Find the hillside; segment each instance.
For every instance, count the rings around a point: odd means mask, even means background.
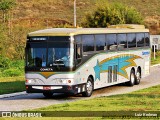
[[[33,31],[41,29],[57,27],[73,27],[73,0],[14,0],[16,1],[16,5],[12,10],[7,13],[6,14],[6,19],[4,23],[3,18],[4,13],[1,10],[0,12],[0,55],[5,56],[12,59],[24,59],[24,48],[26,40],[26,37],[27,33]],[[77,23],[79,27],[80,25],[83,20],[83,19],[87,13],[91,13],[96,9],[98,5],[102,5],[106,3],[108,1],[109,3],[118,2],[127,5],[131,7],[135,7],[142,15],[144,18],[144,22],[146,26],[150,29],[151,34],[160,34],[160,10],[159,8],[160,4],[160,0],[126,0],[77,0]]]
[[[64,19],[70,21],[72,20],[73,8],[73,0],[29,0],[31,1],[25,0],[17,0],[18,4],[14,12],[16,18],[31,17],[36,17],[40,18],[49,17],[57,19]],[[149,0],[134,0],[134,3],[133,0],[107,0],[110,2],[119,2],[125,4],[129,6],[133,6],[133,7],[137,8],[137,10],[141,12],[144,17],[148,16],[159,15],[160,15],[160,11],[159,7],[160,5],[160,0],[152,0],[152,2]],[[77,6],[78,18],[81,18],[77,21],[80,22],[82,17],[86,12],[91,12],[95,7],[96,9],[96,4],[102,3],[108,1],[106,0],[77,0]]]
[[[66,24],[72,25],[73,23],[73,0],[29,0],[31,1],[25,0],[17,0],[17,5],[13,12],[13,19],[17,21],[16,23],[18,23],[23,20],[24,24],[27,25],[25,21],[33,27],[35,27],[40,24],[41,24],[42,28],[46,27],[57,27],[57,25],[64,24],[68,23]],[[160,16],[160,10],[159,8],[160,4],[160,0],[152,0],[152,2],[149,0],[134,0],[134,3],[133,0],[108,0],[110,2],[119,2],[135,8],[144,16],[146,23],[149,26],[154,27],[154,24],[159,27],[159,17],[152,17],[155,16]],[[77,23],[80,24],[86,13],[91,12],[96,8],[97,4],[102,4],[107,1],[107,0],[77,0]],[[157,23],[152,24],[153,21]],[[157,31],[153,31],[154,34]]]

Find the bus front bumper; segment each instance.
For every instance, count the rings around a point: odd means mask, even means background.
[[[81,93],[85,91],[86,89],[85,84],[81,84],[77,85],[70,85],[72,86],[66,85],[60,86],[56,86],[52,85],[54,86],[48,85],[43,86],[35,85],[26,85],[26,92],[29,93],[42,93],[47,92],[60,93],[75,94]]]

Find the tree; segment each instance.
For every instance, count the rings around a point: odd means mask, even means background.
[[[3,16],[3,20],[4,24],[6,20],[6,14],[7,14],[9,10],[11,10],[14,6],[16,4],[14,0],[1,0],[0,3],[0,11],[2,11]]]
[[[98,8],[91,14],[87,14],[84,21],[82,23],[82,27],[90,27],[94,28],[99,27],[108,27],[109,25],[124,24],[142,24],[143,22],[141,14],[138,12],[137,11],[135,8],[129,7],[119,3],[109,4],[109,3],[107,4],[103,4],[106,6],[98,6]]]

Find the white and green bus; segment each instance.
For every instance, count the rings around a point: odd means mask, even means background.
[[[150,49],[149,30],[141,26],[140,27],[122,28],[57,28],[41,30],[34,32],[28,34],[26,46],[26,63],[25,70],[26,82],[25,84],[27,93],[43,93],[47,97],[51,97],[55,93],[78,94],[80,93],[84,96],[88,97],[92,95],[93,90],[121,83],[126,83],[131,86],[139,84],[142,77],[149,75],[150,69]]]

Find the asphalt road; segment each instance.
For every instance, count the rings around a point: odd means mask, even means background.
[[[27,94],[13,97],[5,98],[1,98],[0,101],[0,111],[18,111],[32,109],[39,108],[55,104],[59,104],[63,103],[70,102],[82,99],[89,99],[102,96],[108,96],[118,94],[122,94],[127,93],[138,90],[146,88],[160,84],[160,66],[154,66],[156,67],[151,67],[150,75],[142,79],[140,84],[132,87],[129,87],[125,86],[122,84],[108,87],[97,90],[94,91],[92,96],[88,98],[82,97],[80,96],[82,95],[71,96],[67,96],[63,94],[55,94],[52,98],[48,99],[46,98],[41,94]]]

